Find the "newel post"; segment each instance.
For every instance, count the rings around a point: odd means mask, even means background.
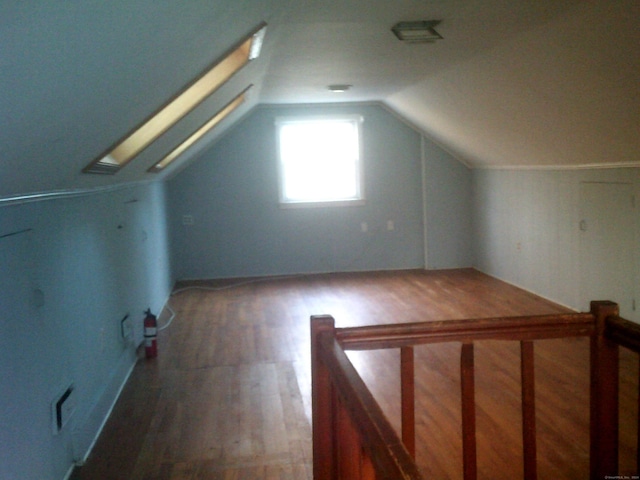
[[[335,322],[332,316],[325,315],[311,317],[311,362],[312,384],[312,430],[313,452],[313,471],[314,479],[335,479],[336,465],[334,454],[335,445],[334,426],[335,411],[333,413],[333,390],[329,372],[325,363],[323,362],[319,343],[322,333],[335,331]]]
[[[590,462],[591,478],[600,480],[608,476],[615,476],[618,472],[619,413],[618,408],[619,368],[619,349],[617,344],[605,336],[606,319],[610,316],[615,316],[619,314],[618,304],[607,301],[592,301],[591,306],[591,312],[595,318],[595,331],[591,340],[591,411],[590,415],[591,427]]]

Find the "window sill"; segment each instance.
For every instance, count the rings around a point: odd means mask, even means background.
[[[311,208],[320,208],[343,207],[365,206],[365,199],[358,199],[356,200],[323,201],[280,202],[278,206],[282,209]]]

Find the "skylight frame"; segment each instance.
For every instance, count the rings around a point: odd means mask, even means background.
[[[240,70],[259,55],[267,24],[263,21],[258,27],[236,44],[222,57],[210,66],[159,109],[147,118],[116,143],[83,169],[83,173],[112,174],[116,173],[168,130],[226,83]]]
[[[164,171],[167,167],[170,164],[201,139],[203,136],[211,131],[241,105],[245,102],[249,91],[254,85],[250,85],[228,103],[206,122],[174,148],[163,158],[147,170],[152,173],[158,173]]]

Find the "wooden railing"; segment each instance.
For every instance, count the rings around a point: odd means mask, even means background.
[[[592,480],[618,476],[619,419],[619,347],[622,346],[636,353],[640,353],[640,325],[618,317],[618,306],[611,302],[591,302],[595,317],[596,329],[591,341],[591,442],[590,459]],[[640,410],[638,410],[637,431],[636,472],[640,474]],[[640,407],[640,391],[637,399]]]
[[[474,376],[474,342],[481,340],[509,340],[521,342],[522,427],[524,467],[523,479],[537,479],[534,370],[534,340],[570,337],[591,337],[591,479],[603,479],[607,475],[616,475],[618,470],[618,344],[640,353],[640,326],[619,317],[617,305],[611,302],[591,302],[590,313],[480,319],[382,325],[336,329],[334,319],[329,316],[314,316],[311,320],[312,345],[313,467],[315,480],[336,479],[423,479],[414,461],[415,451],[414,346],[428,343],[461,342],[462,439],[464,480],[477,478]],[[401,436],[396,433],[346,355],[345,350],[366,350],[399,348],[401,353]]]

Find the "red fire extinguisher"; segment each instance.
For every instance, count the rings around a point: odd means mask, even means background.
[[[146,315],[144,321],[144,328],[145,350],[146,358],[153,358],[157,357],[157,317],[151,313],[150,308],[145,311]]]

